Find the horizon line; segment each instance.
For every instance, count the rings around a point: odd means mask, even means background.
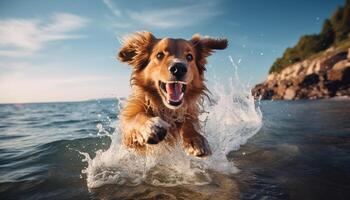
[[[117,99],[126,98],[124,97],[119,97],[115,96],[117,97],[110,97],[94,98],[79,100],[62,100],[42,101],[24,102],[0,102],[0,105],[8,105],[25,104],[37,104],[54,103],[74,103],[90,101],[95,101],[113,99]]]

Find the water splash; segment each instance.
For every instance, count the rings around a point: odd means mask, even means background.
[[[213,155],[208,158],[203,159],[187,156],[179,145],[169,152],[162,150],[162,143],[158,144],[159,152],[151,156],[139,156],[133,150],[122,148],[120,133],[117,128],[113,135],[110,136],[112,140],[110,148],[105,151],[100,150],[96,152],[96,156],[92,158],[86,153],[80,153],[86,157],[83,161],[88,163],[88,167],[82,171],[86,175],[88,188],[96,188],[106,184],[129,185],[137,185],[143,182],[154,185],[167,187],[186,184],[197,185],[202,185],[211,183],[210,170],[222,173],[234,173],[238,171],[233,162],[227,160],[226,156],[231,150],[236,150],[260,129],[262,121],[262,116],[259,108],[255,106],[254,99],[251,94],[248,86],[244,86],[240,81],[237,71],[238,66],[232,57],[229,57],[233,67],[233,77],[226,81],[214,79],[213,87],[210,89],[213,95],[214,103],[212,104],[207,103],[205,107],[206,112],[199,117],[203,120],[205,135],[212,149]],[[115,127],[119,127],[117,120]]]

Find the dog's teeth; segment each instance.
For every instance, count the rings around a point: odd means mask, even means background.
[[[179,101],[183,99],[184,93],[182,92],[180,96]]]

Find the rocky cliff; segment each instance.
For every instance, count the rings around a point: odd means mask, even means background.
[[[274,72],[269,75],[266,81],[255,86],[252,91],[254,96],[259,99],[275,99],[286,100],[309,99],[313,99],[328,98],[338,96],[350,96],[350,48],[341,51],[331,48],[321,54],[289,66],[279,72]]]

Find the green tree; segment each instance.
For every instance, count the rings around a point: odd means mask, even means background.
[[[325,20],[321,31],[319,34],[307,35],[301,37],[298,42],[295,46],[291,48],[287,48],[281,57],[276,60],[270,68],[269,73],[282,71],[283,69],[296,62],[298,62],[309,57],[310,56],[326,49],[333,45],[337,45],[341,43],[345,39],[349,38],[350,28],[350,0],[347,0],[344,7],[338,7],[330,18]]]
[[[347,0],[345,6],[343,7],[338,7],[337,9],[331,17],[330,20],[332,25],[334,29],[335,35],[335,42],[338,43],[347,38],[350,31],[350,0]]]
[[[326,19],[323,25],[323,27],[320,35],[322,43],[323,48],[325,49],[332,45],[334,43],[335,39],[335,33],[332,25],[330,20],[328,19]]]
[[[330,20],[332,25],[334,29],[335,35],[335,41],[338,42],[342,40],[343,36],[343,26],[342,28],[343,11],[344,9],[342,7],[338,7],[337,9],[331,17]]]

